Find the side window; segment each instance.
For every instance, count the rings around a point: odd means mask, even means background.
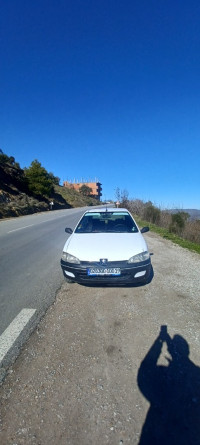
[[[132,218],[128,215],[127,217],[126,215],[126,224],[128,228],[128,231],[134,232],[138,232],[137,226],[135,224]]]
[[[77,233],[83,233],[88,232],[88,234],[91,230],[92,225],[91,218],[89,217],[83,217],[80,222],[76,230]]]

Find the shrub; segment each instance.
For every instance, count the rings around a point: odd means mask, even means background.
[[[143,215],[144,219],[154,224],[159,224],[160,220],[160,217],[161,213],[160,209],[156,207],[150,202],[146,204],[144,208],[144,213]]]
[[[161,210],[157,207],[153,205],[150,201],[145,203],[141,200],[137,199],[127,200],[126,205],[127,209],[135,216],[144,222],[155,224],[159,231],[159,227],[165,229],[172,234],[177,235],[190,242],[196,243],[200,244],[200,220],[190,221],[189,218],[190,215],[186,212],[182,211],[174,213],[172,213],[166,210]]]
[[[92,192],[92,189],[88,186],[84,184],[80,187],[79,192],[84,196],[90,196]]]
[[[186,212],[179,212],[171,215],[172,220],[170,225],[169,227],[169,231],[172,233],[178,234],[179,236],[182,235],[183,231],[185,227],[185,224],[189,216]]]
[[[188,240],[200,244],[200,220],[193,220],[195,221],[190,221],[186,222],[183,233],[183,237]]]

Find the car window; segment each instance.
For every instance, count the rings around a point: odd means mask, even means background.
[[[74,233],[131,233],[135,233],[139,231],[134,221],[131,217],[129,213],[125,212],[90,212],[92,213],[87,212],[80,221]]]

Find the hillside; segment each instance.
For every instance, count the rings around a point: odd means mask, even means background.
[[[96,205],[97,201],[93,198],[87,196],[83,196],[78,192],[74,190],[69,190],[61,186],[54,184],[50,196],[40,196],[30,192],[24,170],[20,168],[19,164],[15,162],[15,159],[1,153],[0,156],[0,219],[35,213],[43,211],[48,211],[50,208],[50,202],[54,201],[53,210],[75,207],[80,207],[88,205]]]

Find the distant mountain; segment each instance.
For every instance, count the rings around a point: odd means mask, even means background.
[[[169,212],[172,213],[185,212],[189,214],[190,216],[190,220],[196,220],[200,219],[200,210],[196,209],[170,209]]]

